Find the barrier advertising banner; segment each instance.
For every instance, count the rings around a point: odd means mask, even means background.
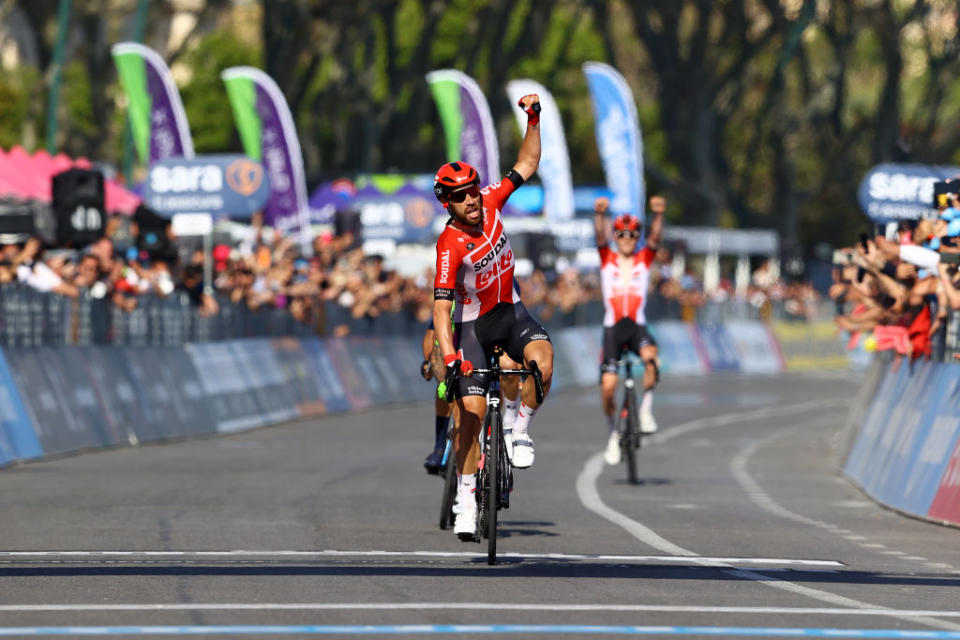
[[[288,420],[298,417],[295,400],[291,391],[288,387],[281,368],[267,338],[233,340],[226,342],[231,350],[239,370],[244,373],[250,391],[256,400],[265,423],[269,424]]]
[[[647,324],[648,328],[657,342],[660,356],[662,371],[664,375],[674,374],[699,375],[706,373],[709,369],[709,365],[695,347],[694,334],[696,330],[695,326],[677,321],[666,321]]]
[[[344,385],[341,381],[340,375],[324,342],[316,338],[303,338],[299,340],[303,346],[315,385],[327,412],[342,412],[351,410],[351,400]],[[342,350],[338,350],[338,354],[342,354]],[[351,376],[356,377],[355,371]]]
[[[305,351],[301,341],[295,338],[276,338],[269,341],[275,354],[286,385],[294,396],[298,412],[301,416],[308,417],[320,415],[326,411],[321,394],[315,383],[313,373]]]
[[[725,326],[721,324],[708,324],[698,325],[699,345],[702,348],[711,369],[715,371],[737,371],[741,369],[741,365],[738,352],[727,332]]]
[[[161,56],[151,49],[136,42],[125,42],[114,45],[112,53],[123,89],[128,99],[130,120],[135,144],[140,159],[144,164],[169,157],[193,157],[194,151],[189,126],[179,93],[169,69]]]
[[[373,403],[371,398],[369,381],[364,379],[361,371],[355,364],[347,342],[342,339],[325,339],[323,346],[333,365],[348,400],[350,408],[354,410],[369,408]]]
[[[607,186],[613,193],[611,213],[631,213],[644,220],[645,204],[645,194],[642,138],[632,91],[621,74],[611,66],[602,63],[588,62],[583,65],[594,108],[596,140],[603,165]]]
[[[445,135],[448,161],[463,161],[473,166],[479,175],[482,186],[498,181],[501,177],[496,132],[486,97],[472,78],[457,70],[446,69],[430,72],[425,76],[436,103]]]
[[[785,366],[778,345],[766,325],[760,322],[728,322],[724,324],[727,335],[737,353],[741,370],[750,373],[776,373],[784,370]]]
[[[247,381],[234,356],[229,344],[221,342],[212,343],[192,343],[185,346],[199,375],[199,379],[211,413],[215,421],[219,432],[232,432],[260,426],[266,422]]]
[[[33,429],[27,409],[22,400],[11,371],[2,350],[0,350],[0,466],[15,460],[37,458],[43,455],[43,449]]]
[[[125,355],[120,347],[108,346],[76,347],[86,366],[86,372],[97,391],[103,411],[103,418],[109,430],[119,435],[119,440],[135,445],[139,440],[134,426],[146,423],[146,418],[132,382]]]
[[[79,450],[104,445],[102,439],[84,428],[83,424],[73,415],[65,381],[61,372],[56,370],[57,364],[47,348],[9,348],[4,350],[12,373],[43,451],[47,455]]]
[[[797,323],[775,322],[772,326],[788,370],[806,370],[849,367],[849,357],[846,351],[844,341],[837,333],[836,327],[830,322]]]

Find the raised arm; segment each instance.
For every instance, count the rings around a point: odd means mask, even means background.
[[[654,196],[650,198],[649,205],[653,217],[649,225],[649,230],[647,236],[647,246],[654,250],[658,249],[662,238],[663,221],[663,217],[666,207],[665,199],[661,196]]]
[[[609,242],[607,227],[607,220],[606,213],[609,207],[609,199],[605,197],[600,197],[595,200],[594,205],[595,214],[594,219],[596,242],[597,246],[601,248],[606,246]]]
[[[520,99],[519,106],[528,116],[527,128],[519,151],[517,161],[513,168],[526,181],[535,173],[539,165],[541,154],[541,142],[539,122],[540,106],[538,94],[530,94]]]

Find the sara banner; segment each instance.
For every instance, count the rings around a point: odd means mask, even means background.
[[[500,179],[499,156],[495,128],[486,97],[472,78],[456,70],[440,70],[427,73],[426,78],[437,105],[445,134],[448,161],[463,161],[473,166],[478,172],[482,184],[492,183]]]
[[[265,223],[285,232],[299,229],[302,241],[306,240],[309,229],[309,212],[302,154],[293,119],[286,100],[276,83],[261,70],[250,67],[233,67],[224,71],[221,76],[225,84],[239,133],[247,156],[263,163],[268,173],[271,192],[264,209]]]
[[[934,183],[960,177],[960,167],[913,164],[881,164],[872,168],[863,178],[858,188],[858,201],[863,212],[876,223],[880,224],[905,219],[918,219],[933,210]]]
[[[539,83],[526,79],[508,82],[506,90],[511,104],[516,104],[525,95],[538,94],[541,106],[541,139],[542,151],[538,174],[544,186],[543,215],[549,219],[571,219],[574,215],[573,190],[569,158],[562,122],[559,111],[551,93]],[[527,131],[527,115],[518,109],[514,109],[522,135]]]
[[[612,192],[611,209],[614,214],[628,212],[643,218],[645,195],[642,139],[635,105],[631,91],[622,75],[610,66],[602,63],[588,62],[583,67],[591,95],[595,116],[595,128],[597,143],[604,169],[607,185]]]
[[[125,42],[114,45],[112,52],[120,80],[129,103],[129,115],[135,144],[141,162],[148,163],[171,157],[193,157],[194,151],[190,130],[180,96],[169,69],[161,56],[153,50],[138,43]]]
[[[157,212],[170,215],[189,212],[224,213],[235,217],[248,218],[263,207],[270,194],[269,181],[261,164],[241,155],[204,155],[191,158],[171,158],[151,163],[143,197],[146,204]]]

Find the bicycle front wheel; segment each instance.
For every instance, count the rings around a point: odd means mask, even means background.
[[[624,396],[624,403],[621,414],[623,422],[622,439],[622,448],[627,467],[628,480],[629,484],[638,484],[638,480],[636,464],[637,443],[640,439],[637,417],[635,397],[631,390],[627,390]]]
[[[488,495],[487,531],[488,545],[488,564],[493,565],[496,561],[496,539],[497,521],[500,498],[500,474],[505,472],[501,467],[502,427],[501,427],[499,411],[488,411],[489,417],[489,448],[485,462],[488,467],[487,482],[485,488]]]
[[[439,524],[440,529],[444,530],[449,528],[452,524],[454,519],[454,515],[452,510],[457,489],[457,476],[456,457],[452,441],[448,439],[447,446],[447,458],[445,466],[445,478],[442,497]]]

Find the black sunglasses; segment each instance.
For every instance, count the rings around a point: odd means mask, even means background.
[[[480,195],[480,189],[478,184],[473,184],[450,193],[449,198],[450,202],[459,203],[464,202],[468,194],[473,198],[478,198]]]
[[[639,237],[639,232],[635,231],[615,231],[614,236],[619,239],[622,238],[635,238]]]

